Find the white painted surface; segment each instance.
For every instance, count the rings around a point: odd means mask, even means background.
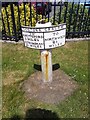
[[[66,30],[66,24],[60,24],[56,26],[52,26],[50,22],[47,23],[43,24],[41,24],[37,23],[35,28],[30,27],[22,26],[22,30],[23,38],[25,43],[25,47],[26,46],[30,48],[39,49],[48,49],[55,48],[61,46],[65,44]]]
[[[52,54],[51,50],[42,50],[41,53],[41,62],[42,74],[42,78],[43,82],[51,82],[52,80],[52,75],[53,77],[52,72]]]
[[[44,24],[40,24],[37,22],[35,27],[43,27],[41,28],[46,27],[48,27],[52,25],[51,22],[48,22]]]
[[[26,36],[26,33],[23,33],[24,42],[26,47],[37,49],[44,49],[43,35],[43,33],[38,33],[40,34],[36,33],[28,33],[30,34]]]
[[[48,49],[57,47],[61,46],[65,44],[65,41],[66,29],[63,29],[63,30],[51,32],[49,34],[48,32],[44,34],[45,44],[45,49]]]
[[[41,64],[42,74],[42,78],[43,82],[51,82],[52,80],[52,55],[51,50],[43,50],[39,51],[41,52]],[[42,27],[40,28],[46,27],[50,27],[51,25],[51,24],[49,21],[48,23],[42,24],[37,23],[36,26],[37,27]]]

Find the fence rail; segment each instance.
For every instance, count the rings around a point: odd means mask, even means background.
[[[2,39],[5,40],[15,40],[17,42],[21,39],[22,39],[21,25],[30,26],[35,26],[36,22],[41,19],[46,19],[46,21],[51,21],[53,25],[55,24],[66,23],[67,25],[66,36],[67,38],[82,37],[90,37],[90,31],[89,33],[90,27],[90,4],[86,4],[86,2],[85,1],[83,5],[79,3],[81,2],[80,1],[77,3],[73,2],[69,3],[71,2],[55,3],[57,2],[52,3],[48,3],[48,8],[47,6],[48,12],[50,8],[49,4],[51,4],[52,7],[52,11],[47,13],[38,13],[37,6],[37,1],[36,4],[36,8],[32,7],[32,3],[30,1],[29,3],[25,2],[19,5],[19,4],[15,2],[16,3],[10,2],[12,3],[5,4],[3,5],[1,10],[2,20]],[[44,3],[42,3],[42,7],[44,8]]]

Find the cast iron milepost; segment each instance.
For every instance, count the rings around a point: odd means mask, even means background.
[[[26,26],[22,26],[22,33],[24,41],[26,47],[37,49],[40,49],[41,59],[41,64],[42,74],[42,78],[43,82],[51,82],[53,77],[52,70],[52,48],[55,48],[61,46],[65,44],[66,29],[66,25],[65,23],[57,25],[52,25],[51,22],[47,22],[46,24],[44,19],[43,19],[39,21],[38,21],[35,27]]]

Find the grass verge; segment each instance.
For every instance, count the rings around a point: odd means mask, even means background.
[[[40,108],[50,110],[54,112],[58,115],[59,118],[87,118],[88,116],[88,41],[82,41],[78,42],[68,42],[63,46],[52,50],[52,57],[53,63],[59,63],[60,65],[60,69],[61,69],[67,74],[73,78],[79,85],[79,89],[73,93],[74,94],[64,101],[57,105],[47,104],[45,104],[41,102],[26,99],[23,92],[21,91],[20,87],[22,83],[22,81],[28,78],[31,74],[35,72],[34,68],[33,67],[34,63],[39,64],[40,64],[40,51],[26,48],[21,44],[17,44],[3,43],[2,48],[2,60],[3,58],[2,65],[2,70],[3,94],[3,118],[9,118],[15,115],[20,115],[18,116],[24,117],[26,113],[27,109],[36,108]]]

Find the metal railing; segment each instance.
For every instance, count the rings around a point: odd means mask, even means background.
[[[44,18],[45,19],[48,21],[51,21],[53,25],[55,24],[66,23],[67,25],[66,37],[68,38],[81,37],[90,37],[90,31],[89,33],[90,27],[90,4],[86,4],[86,2],[85,1],[83,5],[79,3],[81,2],[79,1],[78,3],[72,2],[71,3],[69,2],[57,3],[55,2],[51,4],[52,3],[48,3],[48,5],[46,6],[48,10],[47,9],[47,13],[38,13],[38,9],[37,2],[35,4],[35,9],[32,8],[32,4],[30,1],[29,3],[25,2],[24,1],[23,6],[18,4],[17,2],[13,3],[13,2],[6,4],[3,5],[1,10],[2,20],[2,39],[5,40],[15,40],[17,42],[21,39],[22,39],[21,25],[25,25],[26,26],[30,25],[31,26],[35,26],[36,22],[39,20]],[[50,7],[49,4],[52,6],[52,11],[50,12],[48,12]],[[44,3],[42,3],[42,8],[44,8]],[[46,10],[46,7],[45,9],[42,10]],[[22,8],[20,7],[22,6]]]

